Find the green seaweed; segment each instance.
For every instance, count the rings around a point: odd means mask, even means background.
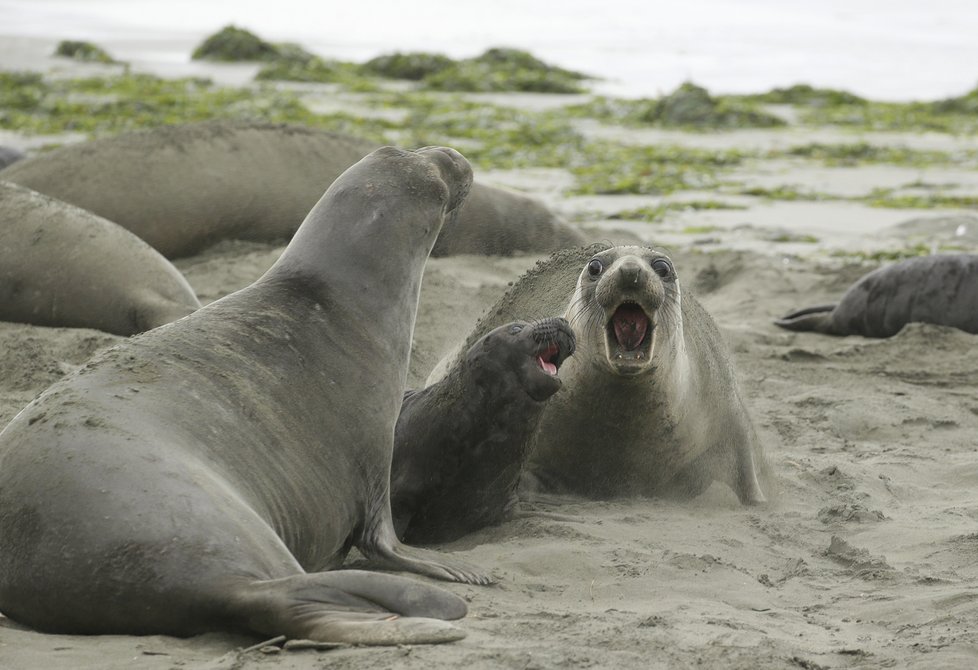
[[[423,52],[395,52],[387,54],[383,54],[365,62],[362,67],[365,72],[378,76],[395,79],[401,79],[417,81],[442,71],[455,64],[454,60],[442,54]]]
[[[836,250],[831,252],[832,256],[840,258],[854,259],[864,262],[872,262],[879,263],[929,255],[939,250],[951,250],[949,249],[936,249],[929,245],[921,243],[912,246],[898,249],[879,250],[870,252],[862,251]]]
[[[657,194],[664,195],[683,190],[716,188],[720,171],[739,165],[746,155],[736,150],[713,150],[667,145],[635,146],[609,142],[587,142],[582,147],[582,153],[566,165],[577,179],[572,192],[578,194]]]
[[[54,55],[73,59],[84,62],[91,62],[107,64],[113,64],[118,62],[103,49],[92,43],[84,41],[74,41],[66,40],[60,42],[57,46]]]
[[[229,24],[216,33],[208,37],[192,51],[192,59],[198,60],[235,61],[268,61],[276,59],[281,56],[279,48],[273,44],[265,41],[252,32]]]
[[[891,189],[875,189],[870,194],[860,199],[871,207],[886,208],[925,209],[948,208],[974,209],[978,208],[978,196],[931,193],[921,195],[915,194],[897,194]]]
[[[825,88],[817,88],[807,84],[797,84],[786,88],[775,88],[765,93],[740,96],[745,100],[774,104],[786,104],[816,107],[828,107],[842,105],[859,105],[867,103],[865,99],[844,90]]]
[[[682,233],[692,235],[698,235],[711,233],[720,230],[719,226],[709,225],[699,225],[695,226],[686,226],[681,231]]]
[[[612,123],[636,126],[649,125],[698,131],[739,128],[772,128],[785,126],[786,122],[779,117],[760,110],[756,104],[736,96],[713,96],[706,89],[687,81],[671,93],[656,99],[625,100],[598,96],[583,104],[571,106],[568,111],[574,116],[591,118]]]
[[[589,77],[583,74],[548,64],[538,59],[528,52],[514,49],[492,48],[477,57],[458,61],[434,73],[425,76],[422,81],[427,89],[443,91],[490,92],[514,91],[518,92],[569,93],[581,93],[586,91],[581,82]]]
[[[941,151],[911,149],[907,147],[874,145],[867,142],[857,142],[853,143],[835,144],[814,143],[793,147],[786,152],[787,155],[814,159],[833,166],[844,165],[857,165],[863,163],[884,163],[900,165],[921,166],[952,162],[952,157],[949,153]]]
[[[764,198],[770,200],[793,201],[812,201],[833,199],[833,196],[819,193],[801,191],[792,186],[784,185],[780,185],[773,188],[761,187],[750,187],[741,189],[739,193],[743,195]]]

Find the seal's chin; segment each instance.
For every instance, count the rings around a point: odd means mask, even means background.
[[[609,319],[606,325],[606,345],[609,364],[621,375],[632,375],[642,373],[650,368],[655,337],[655,325],[652,319],[638,303],[627,301],[618,306]]]

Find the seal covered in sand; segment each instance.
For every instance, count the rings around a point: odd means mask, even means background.
[[[669,257],[650,248],[594,246],[558,252],[523,275],[477,325],[465,346],[492,328],[519,313],[531,318],[562,310],[575,331],[578,352],[563,366],[563,391],[545,406],[531,444],[528,486],[598,498],[637,495],[693,495],[703,490],[715,479],[730,485],[744,505],[766,501],[758,479],[760,448],[751,419],[745,407],[717,324],[692,296],[681,290],[678,273]],[[443,373],[443,365],[433,373],[432,380]]]
[[[514,322],[498,327],[475,342],[442,380],[421,390],[407,392],[396,426],[391,481],[391,496],[395,527],[403,541],[425,543],[447,542],[478,529],[501,521],[517,502],[516,491],[528,452],[527,445],[547,400],[561,388],[558,370],[575,349],[574,334],[566,320],[558,317],[532,323]]]
[[[175,322],[120,343],[46,391],[17,415],[0,436],[0,611],[16,621],[51,632],[190,635],[209,630],[245,630],[259,635],[372,644],[447,641],[463,633],[444,620],[465,616],[465,602],[440,588],[402,577],[356,571],[322,572],[338,566],[351,546],[391,567],[449,580],[483,583],[488,579],[454,559],[399,544],[390,517],[389,481],[393,431],[402,398],[423,265],[444,220],[456,213],[470,184],[471,171],[465,159],[451,149],[427,149],[414,153],[383,147],[356,164],[328,189],[277,262],[258,281]]]
[[[909,322],[922,322],[955,327],[970,333],[978,333],[978,254],[942,254],[907,259],[875,270],[862,277],[845,292],[838,304],[816,306],[794,312],[774,322],[778,326],[793,331],[810,331],[833,335],[858,335],[880,338],[894,336]]]
[[[377,147],[373,142],[299,126],[226,121],[209,122],[161,127],[66,146],[19,162],[0,173],[0,179],[15,182],[88,210],[123,226],[169,258],[191,255],[223,239],[270,240],[289,238],[324,191],[344,170]],[[583,243],[583,237],[537,201],[514,192],[475,183],[453,226],[444,230],[431,253],[436,256],[463,254],[510,255],[517,252],[544,252]]]
[[[142,332],[185,316],[200,307],[197,297],[181,273],[157,251],[131,233],[113,223],[79,208],[11,183],[0,181],[0,319],[44,326],[92,328],[124,336]]]

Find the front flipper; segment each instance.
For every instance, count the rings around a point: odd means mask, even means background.
[[[289,638],[363,645],[384,645],[442,643],[465,638],[464,631],[445,621],[464,617],[467,610],[464,600],[445,590],[414,580],[393,575],[355,570],[340,570],[328,572],[302,574],[274,580],[252,582],[242,587],[232,597],[229,608],[231,614],[250,630],[267,635],[284,635]]]

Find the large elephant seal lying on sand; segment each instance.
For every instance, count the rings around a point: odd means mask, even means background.
[[[476,342],[441,381],[423,389],[406,393],[395,430],[391,483],[391,496],[395,527],[400,537],[407,542],[434,543],[451,541],[467,533],[501,521],[517,502],[516,491],[528,452],[528,443],[547,400],[560,389],[559,369],[575,349],[573,330],[563,318],[552,318],[532,323],[512,322],[496,328]]]
[[[0,612],[38,630],[58,632],[192,635],[207,630],[239,629],[262,635],[369,644],[446,641],[460,637],[462,632],[442,620],[464,616],[465,602],[444,590],[407,578],[356,571],[321,572],[338,566],[351,546],[393,567],[442,579],[484,583],[487,578],[445,556],[402,546],[395,535],[390,516],[389,483],[393,430],[403,395],[423,265],[443,222],[457,212],[472,179],[467,161],[451,149],[428,149],[412,153],[384,147],[360,161],[330,187],[278,261],[257,282],[182,319],[114,346],[51,388],[20,412],[0,436]]]
[[[22,161],[0,172],[0,179],[16,182],[88,210],[125,227],[169,258],[191,255],[222,239],[275,240],[290,237],[328,184],[359,159],[377,147],[372,142],[298,126],[219,121],[144,130],[68,146]],[[502,189],[475,184],[453,227],[444,229],[433,250],[432,255],[475,254],[508,255],[518,252],[543,252],[581,244],[583,238],[536,200]]]
[[[921,322],[951,326],[972,333],[978,333],[978,255],[964,254],[948,254],[912,258],[875,270],[862,277],[845,292],[838,304],[816,306],[794,312],[774,322],[777,326],[794,331],[811,331],[833,335],[859,335],[882,338],[893,336],[909,322]]]
[[[577,353],[563,366],[563,390],[545,406],[531,444],[530,483],[552,491],[574,493],[596,498],[636,495],[689,495],[699,493],[715,479],[730,485],[744,505],[766,501],[758,480],[759,444],[715,322],[691,295],[683,293],[675,266],[667,256],[650,248],[594,246],[558,252],[523,275],[479,322],[464,347],[494,327],[520,313],[529,319],[563,310],[577,337]],[[428,382],[443,374],[441,364]]]
[[[44,326],[93,328],[119,335],[130,335],[148,330],[182,317],[201,307],[196,295],[183,276],[169,261],[146,243],[116,224],[76,207],[11,183],[0,181],[0,319]]]

